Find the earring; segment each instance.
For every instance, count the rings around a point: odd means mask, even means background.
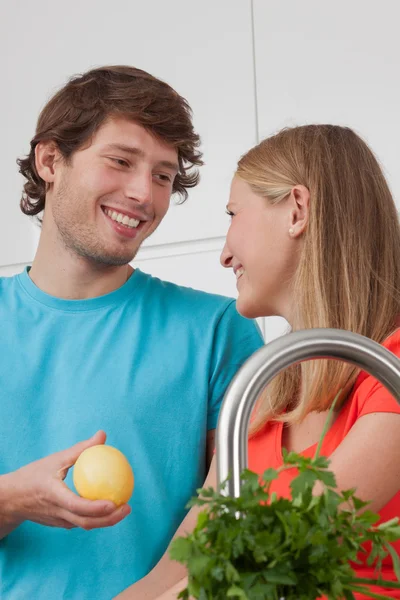
[[[294,234],[294,229],[293,228],[289,228],[289,234],[292,235]]]

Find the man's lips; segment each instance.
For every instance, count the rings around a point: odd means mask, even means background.
[[[105,218],[114,230],[120,235],[124,237],[129,239],[133,239],[142,234],[143,231],[146,226],[146,222],[135,216],[130,216],[133,212],[128,213],[124,213],[120,210],[106,206],[102,206],[102,212]],[[111,215],[117,213],[124,216],[127,220],[131,219],[135,222],[135,226],[128,226],[122,222],[115,219]]]
[[[151,217],[135,211],[129,210],[125,208],[112,206],[110,205],[102,205],[101,207],[103,211],[108,210],[125,215],[131,218],[138,220],[142,222],[149,221],[151,220]]]

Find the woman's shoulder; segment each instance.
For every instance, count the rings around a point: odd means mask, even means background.
[[[395,354],[400,358],[400,321],[397,327],[392,334],[390,334],[382,344],[385,347]]]
[[[351,401],[356,409],[359,417],[368,413],[377,412],[389,412],[400,413],[400,406],[387,389],[373,376],[363,371],[359,375],[354,386]],[[383,341],[381,345],[400,358],[400,327],[399,327]]]
[[[400,327],[397,327],[381,344],[381,345],[400,358]],[[369,378],[373,379],[371,375],[364,371],[359,374],[358,380],[357,378],[356,385],[361,384],[365,379]]]

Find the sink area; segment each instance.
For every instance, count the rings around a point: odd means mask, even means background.
[[[218,483],[224,481],[231,472],[231,476],[224,491],[228,495],[239,498],[241,485],[240,474],[248,466],[247,443],[250,417],[257,398],[263,389],[278,373],[292,365],[308,360],[326,358],[345,361],[352,364],[369,373],[382,383],[400,404],[400,360],[381,345],[361,335],[342,330],[325,328],[300,331],[288,334],[271,342],[253,354],[240,369],[232,381],[225,395],[221,409],[217,430],[216,450],[217,454],[217,471]]]

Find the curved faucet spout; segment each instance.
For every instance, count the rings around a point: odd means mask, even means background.
[[[240,369],[232,381],[225,395],[218,422],[216,447],[217,451],[217,472],[219,484],[231,474],[225,493],[235,497],[240,496],[241,483],[240,474],[248,466],[247,441],[250,416],[256,400],[263,389],[279,372],[292,365],[311,359],[329,358],[351,363],[372,375],[382,383],[400,403],[400,360],[389,351],[377,343],[361,335],[342,330],[326,328],[298,331],[276,339],[253,354]]]

